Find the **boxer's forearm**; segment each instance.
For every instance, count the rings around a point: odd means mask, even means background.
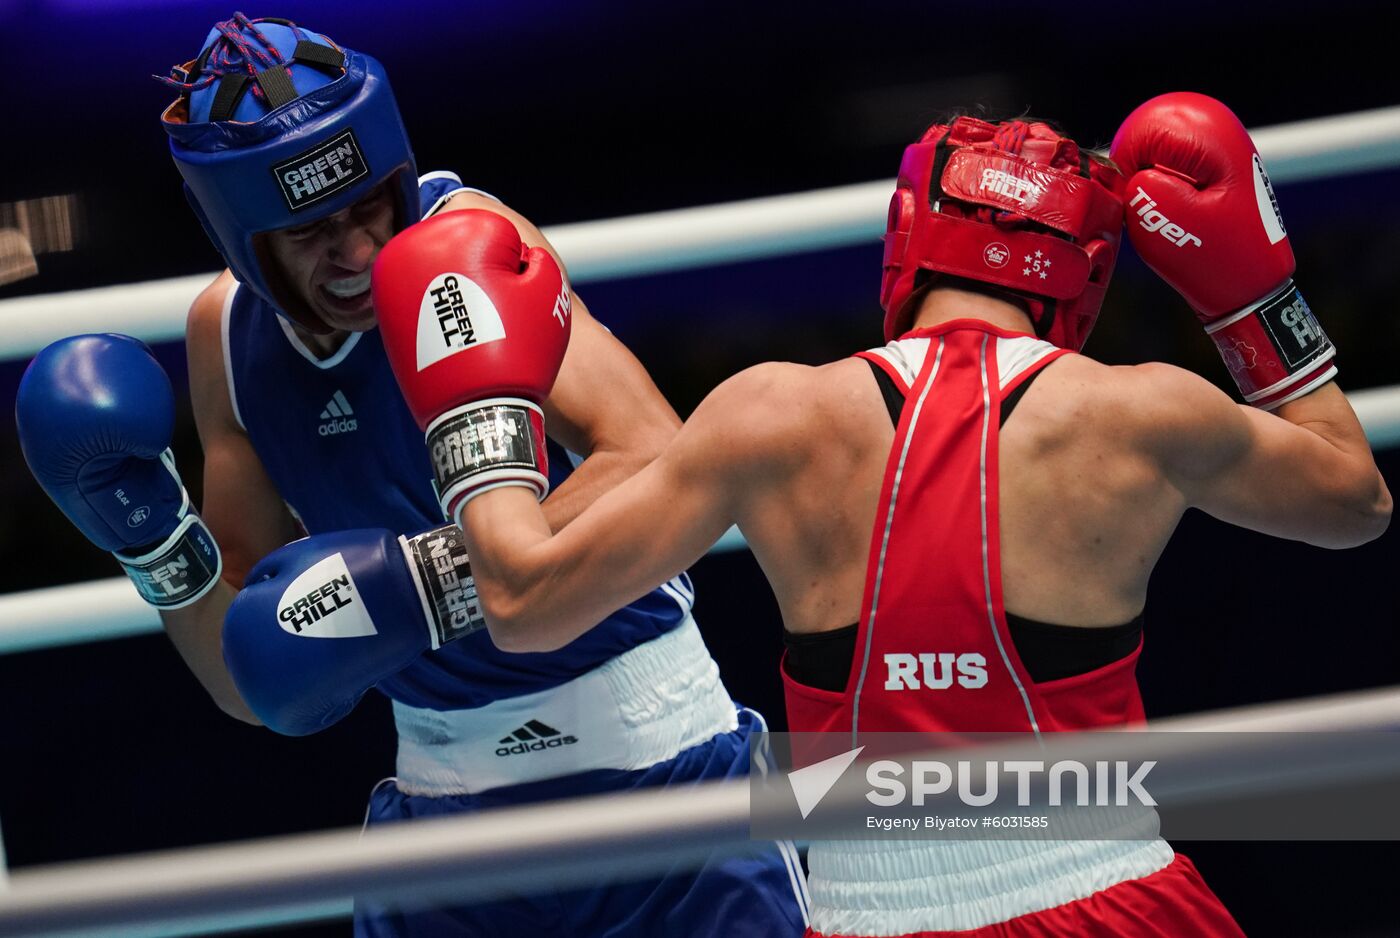
[[[199,601],[181,609],[161,612],[161,617],[166,632],[186,665],[222,711],[240,721],[256,725],[261,723],[243,701],[225,664],[222,648],[222,633],[224,617],[238,590],[224,579]]]
[[[575,519],[600,497],[643,469],[656,455],[651,451],[598,449],[583,460],[566,480],[549,494],[542,506],[544,516],[550,531],[558,532]]]
[[[476,585],[493,641],[505,651],[549,651],[569,643],[608,615],[690,566],[732,522],[722,486],[708,484],[691,469],[680,479],[673,470],[675,462],[664,457],[627,482],[602,496],[563,530],[551,536],[543,511],[526,488],[505,488],[489,491],[471,500],[460,514]]]
[[[589,582],[586,571],[592,566],[577,538],[568,538],[565,533],[551,536],[544,513],[527,489],[501,488],[474,498],[460,514],[479,598],[492,640],[502,650],[513,652],[540,652],[558,649],[578,637],[608,614],[633,599],[617,579],[603,576]],[[587,512],[578,524],[590,526]]]
[[[654,462],[605,493],[553,536],[545,514],[526,488],[505,488],[487,491],[469,501],[460,513],[478,591],[494,642],[507,651],[548,651],[565,645],[614,611],[689,567],[734,523],[757,492],[785,484],[795,466],[805,465],[806,453],[790,433],[803,396],[774,392],[773,367],[785,377],[794,366],[764,366],[731,379],[706,398]]]

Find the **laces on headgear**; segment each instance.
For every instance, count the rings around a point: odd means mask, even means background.
[[[291,66],[294,62],[333,72],[344,67],[344,52],[312,40],[293,21],[277,18],[251,19],[241,12],[235,12],[231,19],[215,24],[217,36],[193,62],[172,68],[170,77],[152,76],[185,97],[218,83],[208,120],[213,121],[225,120],[232,117],[243,94],[248,90],[269,109],[279,107],[299,96],[292,82]],[[297,40],[293,55],[288,59],[258,27],[258,23],[270,23],[288,28]]]
[[[231,19],[217,23],[214,28],[220,35],[203,50],[198,58],[191,64],[173,67],[169,77],[153,76],[168,87],[185,94],[205,88],[223,76],[235,73],[246,73],[247,77],[255,77],[260,68],[285,63],[277,49],[255,25],[269,20],[261,18],[253,21],[240,12],[235,12]],[[301,39],[300,31],[292,22],[276,20],[296,31]],[[261,89],[254,88],[255,96],[261,96]]]
[[[1001,124],[997,127],[992,140],[993,144],[996,148],[1008,153],[1019,155],[1029,132],[1029,125],[1022,121],[1010,121]]]

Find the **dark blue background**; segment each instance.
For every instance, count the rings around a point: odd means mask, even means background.
[[[1153,94],[1183,88],[1219,95],[1252,127],[1397,103],[1389,48],[1372,3],[1186,3],[1138,9],[1008,1],[961,6],[916,2],[769,4],[754,10],[730,3],[420,3],[406,9],[355,0],[334,5],[290,3],[247,13],[289,16],[382,59],[393,77],[422,169],[452,168],[545,225],[893,176],[902,145],[945,108],[975,103],[1058,118],[1085,143],[1106,143],[1126,111]],[[357,823],[371,784],[392,771],[393,739],[386,705],[372,696],[344,723],[312,738],[288,740],[222,718],[161,636],[0,657],[0,822],[15,866]],[[86,216],[79,251],[40,257],[40,276],[0,290],[2,297],[212,270],[218,261],[184,204],[156,117],[170,96],[147,76],[193,56],[223,3],[0,0],[0,84],[6,95],[0,154],[0,202],[76,191]],[[1191,513],[1161,560],[1152,583],[1141,682],[1151,716],[1400,682],[1396,533],[1355,551],[1329,552],[1258,536]],[[879,343],[878,243],[866,247],[583,287],[590,308],[634,348],[682,415],[724,376],[762,359],[822,362]],[[1279,186],[1305,294],[1339,347],[1344,388],[1397,383],[1395,298],[1399,172]],[[1390,845],[1186,845],[1248,932],[1263,935],[1383,935],[1400,930],[1388,876],[1400,853]],[[733,693],[781,722],[777,608],[751,556],[710,556],[695,569],[699,619]],[[19,456],[7,405],[0,427],[0,592],[116,575],[115,564],[79,537],[31,480]],[[1101,325],[1086,351],[1112,364],[1166,359],[1226,383],[1225,371],[1184,306],[1126,251]],[[186,403],[174,446],[198,499],[201,459]],[[156,350],[179,386],[187,382],[182,347]],[[0,363],[0,401],[11,401],[23,363]],[[1400,454],[1385,452],[1381,468],[1394,481]],[[343,924],[303,932],[343,935]]]

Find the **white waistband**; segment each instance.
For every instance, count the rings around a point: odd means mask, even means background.
[[[813,842],[809,853],[812,930],[824,934],[890,936],[929,931],[953,931],[981,928],[1089,896],[1118,883],[1146,876],[1167,866],[1175,856],[1171,847],[1158,837],[1145,839],[1024,841],[1020,840],[870,841]],[[1155,835],[1157,818],[1154,812],[1130,822],[1139,834]]]
[[[393,702],[399,737],[397,765],[398,787],[407,794],[430,795],[468,794],[597,769],[638,770],[672,758],[684,750],[737,727],[737,712],[691,616],[674,629],[573,680],[542,692],[501,700],[471,710],[435,711]]]

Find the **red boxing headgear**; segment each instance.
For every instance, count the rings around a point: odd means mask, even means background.
[[[1097,318],[1116,259],[1123,223],[1122,174],[1090,157],[1046,124],[1011,121],[996,125],[964,115],[949,125],[935,125],[905,151],[888,218],[881,297],[887,341],[909,331],[915,310],[912,299],[919,270],[965,278],[1002,288],[1027,304],[1038,335],[1059,347],[1080,350]]]

